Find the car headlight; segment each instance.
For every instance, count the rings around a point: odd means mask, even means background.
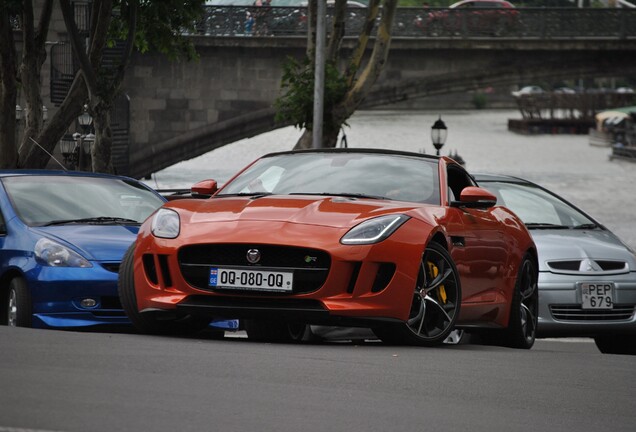
[[[179,235],[180,229],[180,219],[178,214],[176,211],[164,208],[162,208],[157,211],[153,217],[151,228],[151,231],[154,236],[161,238],[168,238],[170,239],[175,238]]]
[[[411,217],[404,215],[387,215],[365,221],[354,227],[345,234],[341,240],[341,244],[371,244],[380,242],[387,238],[405,222]]]
[[[93,266],[90,262],[76,252],[61,244],[52,240],[46,238],[42,238],[36,242],[34,250],[36,259],[48,266],[57,267],[80,267],[84,268]]]

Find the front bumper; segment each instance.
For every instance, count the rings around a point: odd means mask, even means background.
[[[548,272],[541,272],[539,276],[539,302],[538,337],[592,337],[603,334],[636,334],[636,271],[626,274],[597,277],[555,274]],[[598,310],[588,310],[582,309],[582,298],[580,284],[588,282],[613,282],[615,287],[612,309]]]
[[[71,328],[104,325],[129,325],[130,323],[121,305],[117,291],[118,265],[110,263],[103,266],[98,263],[93,262],[93,267],[89,268],[38,267],[25,275],[31,292],[32,299],[33,327],[40,328]]]
[[[205,245],[200,236],[176,240],[157,239],[150,235],[139,238],[135,252],[134,277],[139,311],[170,311],[179,310],[189,313],[220,317],[287,319],[302,319],[305,323],[363,325],[377,321],[405,321],[409,313],[425,239],[420,242],[413,239],[421,238],[421,231],[417,235],[407,223],[385,241],[371,245],[341,245],[336,241],[347,231],[334,229],[329,235],[316,235],[315,227],[293,224],[281,224],[271,223],[269,232],[259,232],[258,242],[236,242],[234,238],[214,238],[214,244],[242,244],[249,248],[263,246],[306,248],[327,252],[330,259],[328,271],[321,285],[311,288],[299,287],[299,291],[289,294],[248,291],[224,291],[189,283],[182,271],[179,255],[180,246]],[[246,222],[241,225],[244,232],[250,231],[250,224]],[[262,231],[262,224],[254,224],[253,231]],[[215,233],[223,232],[220,222],[215,228]],[[212,233],[204,238],[213,238]],[[212,262],[203,265],[213,266]]]

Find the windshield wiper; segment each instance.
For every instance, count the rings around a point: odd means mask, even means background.
[[[273,193],[269,192],[239,192],[241,193],[223,194],[219,194],[214,196],[217,197],[249,197],[258,198],[270,195]]]
[[[598,224],[594,223],[588,223],[584,224],[581,224],[573,227],[573,229],[593,229],[600,228]]]
[[[337,196],[354,198],[373,199],[385,200],[389,198],[379,196],[360,193],[337,192],[339,193],[329,192],[295,192],[293,193],[289,193],[289,195],[308,195],[331,196]]]
[[[527,223],[525,224],[528,229],[570,229],[571,227],[563,225],[560,225],[548,223]]]
[[[56,220],[45,223],[40,226],[64,225],[69,224],[92,224],[96,225],[101,224],[105,225],[112,224],[131,224],[140,225],[139,221],[132,219],[123,218],[117,217],[92,217],[88,218],[72,219],[60,220]]]

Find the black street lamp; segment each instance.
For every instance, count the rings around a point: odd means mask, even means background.
[[[91,158],[91,148],[95,140],[95,135],[91,132],[92,128],[93,119],[88,110],[88,106],[84,105],[82,114],[77,119],[79,125],[81,129],[81,133],[76,132],[73,136],[78,143],[79,163],[79,169],[82,171],[90,170],[89,165]]]
[[[21,125],[23,117],[24,116],[23,109],[20,105],[16,105],[15,110],[16,127],[15,132],[15,136],[16,148],[18,148],[21,141],[20,138],[22,129]]]
[[[78,117],[78,122],[82,130],[82,134],[85,135],[90,132],[90,128],[93,120],[91,115],[89,114],[87,105],[84,105],[84,109],[82,114]]]
[[[438,120],[434,123],[431,129],[431,138],[434,146],[436,150],[436,153],[439,157],[440,153],[440,149],[444,146],[447,136],[447,128],[445,124],[442,120],[440,115]]]
[[[66,134],[60,141],[60,148],[65,164],[69,165],[69,169],[74,170],[79,162],[79,150],[77,141],[73,135]]]
[[[94,145],[95,141],[95,136],[93,133],[89,133],[86,135],[80,135],[79,137],[81,157],[80,158],[80,169],[83,171],[91,171],[92,149]]]

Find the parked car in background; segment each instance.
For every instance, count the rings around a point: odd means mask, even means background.
[[[449,6],[450,9],[510,9],[514,9],[515,7],[513,4],[505,0],[463,0],[458,2],[454,3]]]
[[[526,95],[533,95],[544,94],[545,92],[543,88],[539,86],[533,85],[529,85],[531,86],[525,86],[520,89],[516,91],[511,92],[512,96],[518,97]]]
[[[141,223],[166,201],[163,197],[142,183],[127,177],[78,172],[14,170],[0,172],[0,323],[11,326],[43,328],[73,328],[103,325],[131,325],[119,302],[117,290],[118,269],[123,255],[135,238]]]
[[[496,36],[502,36],[516,27],[519,13],[513,4],[504,0],[462,0],[449,6],[448,9],[429,9],[415,24],[429,32],[437,34],[470,32],[470,34]]]
[[[119,294],[126,312],[140,331],[150,333],[177,331],[189,333],[205,327],[207,321],[215,315],[242,319],[250,339],[270,341],[298,340],[307,325],[370,327],[382,341],[428,346],[441,344],[456,326],[466,325],[496,332],[498,344],[527,349],[534,344],[538,299],[536,287],[536,252],[531,237],[522,222],[508,210],[494,205],[495,196],[478,187],[462,166],[449,158],[395,151],[346,148],[273,153],[256,160],[219,189],[215,180],[205,180],[193,186],[193,193],[211,195],[209,199],[179,199],[168,202],[141,226],[136,242],[125,255],[120,272]]]
[[[561,94],[576,94],[576,90],[573,89],[568,87],[558,87],[553,90],[554,93]]]
[[[579,209],[562,198],[534,183],[515,177],[479,174],[475,176],[479,185],[496,194],[498,204],[504,205],[516,213],[524,222],[530,231],[538,248],[539,260],[539,306],[538,337],[593,337],[601,353],[636,354],[636,254],[607,228]]]

